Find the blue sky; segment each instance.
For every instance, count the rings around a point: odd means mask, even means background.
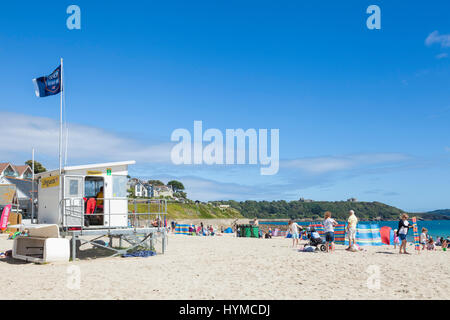
[[[352,197],[368,201],[381,201],[413,212],[450,207],[448,192],[450,185],[450,3],[446,1],[224,1],[129,1],[125,2],[111,1],[60,1],[4,3],[0,12],[0,116],[3,120],[0,147],[3,161],[23,162],[28,159],[32,145],[36,148],[37,158],[50,168],[57,167],[57,122],[59,115],[59,96],[38,99],[34,94],[32,78],[48,74],[57,66],[60,57],[64,58],[67,112],[69,127],[68,164],[134,159],[138,164],[130,168],[130,174],[145,178],[178,179],[184,182],[191,198],[205,200],[221,199],[292,200],[302,197],[320,200],[340,200]],[[193,120],[202,120],[205,128],[231,129],[238,128],[276,128],[280,130],[280,172],[274,176],[260,176],[258,166],[175,166],[170,163],[170,135],[177,127],[193,131]],[[366,8],[373,3],[381,7],[381,30],[368,30]],[[66,9],[71,3],[81,7],[81,30],[68,30]]]

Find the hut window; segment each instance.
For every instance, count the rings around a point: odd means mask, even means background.
[[[127,177],[125,176],[113,176],[113,197],[122,198],[126,198],[127,196]]]
[[[70,190],[69,192],[70,196],[77,196],[78,194],[78,181],[76,180],[70,180],[69,189]]]

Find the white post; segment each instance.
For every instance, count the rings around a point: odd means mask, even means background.
[[[65,119],[65,126],[66,130],[65,139],[65,144],[64,161],[64,166],[68,165],[67,164],[67,157],[68,141],[68,134],[67,119]],[[64,104],[65,106],[65,101]]]

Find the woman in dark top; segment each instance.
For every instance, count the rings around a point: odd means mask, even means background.
[[[406,252],[407,239],[406,241],[408,231],[412,226],[408,221],[407,219],[409,218],[407,214],[403,214],[399,222],[397,231],[397,235],[401,241],[400,249],[399,253],[402,254],[402,249],[403,247],[403,252],[404,254],[408,254],[410,253]]]

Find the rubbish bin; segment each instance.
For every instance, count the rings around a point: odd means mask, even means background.
[[[244,237],[249,237],[253,236],[251,234],[251,226],[247,225],[245,225],[244,230]]]
[[[250,227],[252,232],[251,233],[251,237],[259,238],[259,227],[257,226],[252,226]]]

